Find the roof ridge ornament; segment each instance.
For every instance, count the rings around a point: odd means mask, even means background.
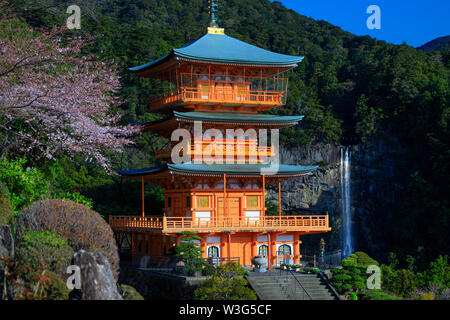
[[[217,23],[217,18],[215,14],[218,12],[218,4],[215,2],[218,0],[209,0],[209,4],[208,9],[209,7],[210,20],[209,27],[208,25],[207,32],[209,34],[224,34],[224,28],[220,28]]]

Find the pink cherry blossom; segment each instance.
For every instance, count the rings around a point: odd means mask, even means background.
[[[64,155],[71,157],[81,153],[87,161],[95,161],[109,171],[110,165],[106,153],[121,152],[124,146],[132,143],[130,136],[137,131],[128,126],[117,125],[122,115],[112,110],[123,102],[117,98],[117,91],[121,88],[116,66],[95,60],[95,56],[81,56],[82,49],[90,39],[67,39],[64,35],[65,30],[54,28],[50,31],[33,30],[11,19],[0,21],[0,27],[4,28],[0,35],[0,157],[6,154],[27,154],[37,160],[43,157],[51,159]]]

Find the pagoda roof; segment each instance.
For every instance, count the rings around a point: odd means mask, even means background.
[[[304,59],[300,56],[294,56],[276,53],[258,47],[239,40],[224,34],[216,34],[208,33],[203,36],[193,41],[178,49],[172,49],[170,53],[158,59],[142,65],[130,68],[129,70],[135,72],[141,72],[147,69],[155,67],[175,57],[182,59],[203,62],[209,62],[238,65],[285,67],[294,67]]]
[[[174,117],[180,120],[191,121],[200,121],[219,123],[231,123],[235,124],[244,123],[256,124],[254,123],[263,124],[287,124],[294,125],[303,119],[304,116],[283,116],[267,114],[249,113],[220,112],[200,112],[196,111],[190,112],[181,112],[173,111]]]
[[[153,131],[164,136],[170,136],[171,132],[177,128],[179,122],[186,122],[201,121],[206,124],[233,124],[233,126],[245,126],[258,125],[276,127],[282,128],[297,125],[302,120],[304,116],[283,116],[267,114],[249,113],[216,112],[200,112],[196,111],[190,112],[181,112],[173,111],[172,114],[162,119],[150,122],[140,123],[134,123],[134,125],[138,125],[144,127],[144,130],[148,130]]]
[[[269,169],[269,164],[205,164],[207,163],[198,164],[187,162],[188,163],[174,164],[164,164],[159,166],[133,170],[117,170],[117,173],[125,177],[134,178],[151,175],[167,171],[171,173],[176,173],[185,175],[210,176],[221,176],[226,173],[229,176],[260,176],[264,173],[261,172],[262,169]],[[274,175],[267,175],[267,177],[292,177],[305,175],[317,169],[319,166],[304,166],[279,164],[278,172]]]

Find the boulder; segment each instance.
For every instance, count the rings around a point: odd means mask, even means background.
[[[80,250],[74,254],[72,264],[80,267],[81,275],[81,295],[83,300],[123,300],[122,296],[119,294],[116,283],[109,262],[102,254],[89,252],[84,250]]]
[[[1,258],[13,258],[14,254],[14,241],[11,232],[10,226],[8,225],[1,225],[0,227],[0,270],[3,270],[3,262]]]
[[[120,284],[119,287],[124,300],[144,300],[144,298],[142,296],[136,289],[129,285],[125,284]]]

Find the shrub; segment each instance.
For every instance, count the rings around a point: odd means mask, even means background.
[[[375,260],[373,259],[365,253],[363,252],[356,252],[352,254],[347,258],[345,259],[341,262],[346,262],[352,264],[355,266],[366,269],[369,265],[374,265],[378,266],[380,264]]]
[[[437,285],[444,289],[449,288],[450,286],[450,266],[448,262],[448,255],[443,256],[441,255],[434,261],[430,262],[429,268],[420,275],[419,276],[422,286],[427,287],[434,285]]]
[[[21,214],[15,217],[16,242],[23,236],[26,230],[42,230],[52,231],[56,233],[61,237],[76,251],[83,249],[87,251],[102,253],[107,258],[110,263],[112,271],[116,280],[118,279],[119,258],[116,243],[111,228],[102,218],[98,213],[83,205],[67,200],[58,200],[44,200],[36,202],[27,207],[22,210]]]
[[[415,276],[413,272],[407,269],[394,270],[389,266],[383,265],[381,266],[382,278],[382,288],[387,290],[399,296],[406,297],[410,297],[412,293],[417,287],[416,282]]]
[[[341,294],[351,291],[358,293],[359,292],[363,292],[366,288],[366,281],[367,277],[366,270],[368,266],[373,265],[378,265],[378,262],[370,257],[365,253],[361,252],[357,252],[352,254],[347,258],[341,261],[342,269],[336,268],[332,270],[333,276],[330,281],[337,289]]]
[[[67,266],[71,264],[71,260],[74,252],[72,248],[60,237],[56,233],[47,231],[27,231],[21,239],[15,253],[15,258],[18,264],[24,266],[30,266],[33,270],[37,270],[41,265],[41,261],[45,264],[48,270],[55,272],[63,276],[65,273]]]
[[[354,292],[350,292],[349,295],[349,299],[352,300],[358,300],[358,295]]]
[[[45,179],[44,174],[35,168],[25,168],[27,160],[24,158],[20,158],[13,161],[7,161],[4,157],[0,162],[0,180],[7,185],[10,195],[11,205],[14,210],[19,210],[48,193],[50,185],[49,181]]]
[[[29,266],[21,266],[15,263],[8,269],[12,271],[8,275],[8,284],[14,288],[9,291],[15,293],[10,297],[16,300],[68,300],[70,292],[62,278],[57,274],[46,269],[45,265],[41,265],[38,269],[34,269]]]
[[[399,300],[402,298],[392,296],[386,293],[381,290],[367,290],[363,295],[371,300]]]
[[[424,293],[419,295],[415,297],[415,300],[435,300],[435,297],[433,293],[431,292],[427,292],[429,293]]]
[[[10,197],[10,195],[8,189],[5,184],[0,181],[0,225],[5,225],[10,223],[13,215],[13,210],[11,206]]]
[[[216,271],[212,278],[205,280],[194,292],[194,299],[199,300],[256,300],[256,295],[251,289],[247,287],[248,283],[246,279],[243,276],[245,272],[245,268],[235,263],[232,262],[216,267]]]

